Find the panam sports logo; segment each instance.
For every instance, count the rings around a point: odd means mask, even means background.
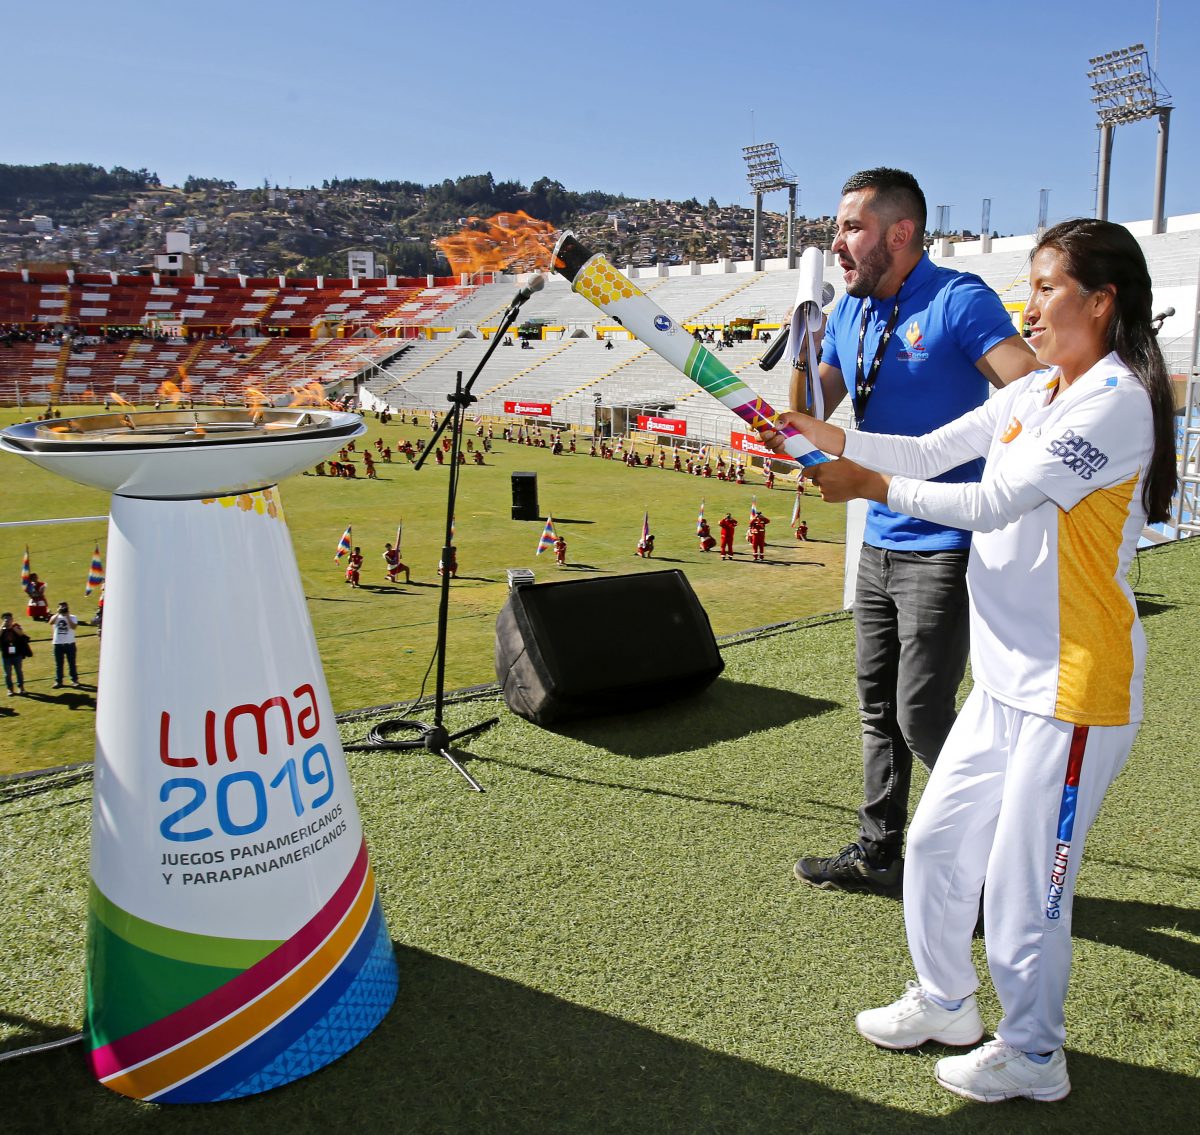
[[[1072,429],[1067,428],[1059,438],[1051,442],[1047,447],[1047,451],[1054,456],[1060,458],[1064,464],[1084,480],[1089,480],[1108,463],[1109,457]]]
[[[672,322],[669,317],[664,314],[660,314],[655,316],[653,323],[656,329],[661,332],[668,332],[672,330]]]
[[[913,319],[904,331],[903,338],[909,349],[901,349],[897,354],[897,358],[901,361],[923,361],[928,358],[928,351],[924,348],[923,335],[917,319]]]

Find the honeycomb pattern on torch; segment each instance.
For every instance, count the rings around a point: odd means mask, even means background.
[[[576,292],[594,304],[602,308],[620,300],[642,295],[632,282],[600,255],[591,260],[577,276],[573,286]]]

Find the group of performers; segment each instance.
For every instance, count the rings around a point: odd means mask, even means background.
[[[392,542],[386,542],[382,556],[385,562],[385,577],[388,583],[395,584],[400,573],[404,574],[406,583],[411,583],[411,572],[409,566],[401,561],[399,547],[393,547]],[[348,557],[345,573],[345,582],[354,589],[360,588],[361,572],[364,560],[360,547],[355,546]]]

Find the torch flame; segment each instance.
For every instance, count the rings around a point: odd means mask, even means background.
[[[246,404],[249,409],[254,410],[260,410],[268,401],[267,396],[260,390],[250,386],[246,386],[244,391]]]
[[[159,398],[172,403],[178,403],[181,399],[182,395],[179,386],[169,380],[164,380],[158,389],[157,394]]]
[[[467,227],[460,232],[433,242],[446,256],[456,274],[509,269],[532,271],[548,267],[552,250],[558,234],[551,224],[532,218],[522,211],[511,213],[500,213],[485,219],[469,217]]]
[[[316,380],[304,386],[294,389],[292,397],[288,404],[289,407],[299,407],[312,406],[321,408],[327,405],[323,386]]]
[[[182,392],[186,393],[190,393],[193,389],[186,366],[181,364],[177,368],[177,372],[180,380],[179,385]]]
[[[108,396],[111,401],[118,405],[125,406],[133,406],[133,403],[124,398],[117,392],[113,391]]]

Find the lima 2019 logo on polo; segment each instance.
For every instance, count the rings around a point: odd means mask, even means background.
[[[669,332],[673,330],[673,325],[671,319],[663,313],[655,316],[653,323],[655,328],[661,332]]]
[[[903,337],[909,349],[901,349],[897,354],[897,358],[901,361],[923,361],[928,359],[929,355],[923,344],[923,334],[917,320],[913,319],[903,333]]]

